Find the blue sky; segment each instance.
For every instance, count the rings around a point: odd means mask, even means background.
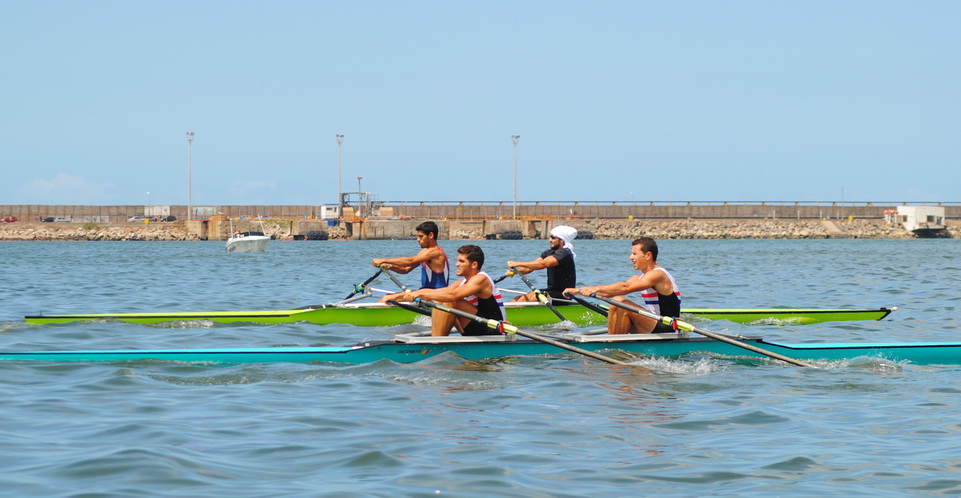
[[[0,118],[1,204],[187,204],[187,131],[193,131],[193,205],[318,204],[335,202],[337,191],[337,133],[344,133],[342,189],[356,192],[359,175],[364,189],[383,201],[511,201],[513,197],[513,135],[518,134],[518,201],[961,201],[961,29],[961,1],[842,1],[404,2],[244,1],[37,1],[0,4]]]

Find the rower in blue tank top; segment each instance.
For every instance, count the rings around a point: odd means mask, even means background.
[[[467,245],[459,247],[456,265],[456,275],[464,278],[442,289],[424,289],[390,295],[388,300],[409,302],[419,298],[432,301],[490,320],[502,321],[506,319],[502,294],[488,274],[482,271],[485,257],[482,249],[475,245]],[[454,327],[464,335],[483,335],[496,334],[485,325],[464,317],[434,308],[432,312],[432,336],[447,336]]]
[[[378,258],[371,259],[372,265],[379,268],[386,264],[391,271],[402,274],[407,274],[419,266],[421,270],[421,288],[443,288],[449,286],[449,264],[447,255],[437,243],[437,239],[439,231],[438,226],[433,221],[426,221],[416,227],[418,243],[422,249],[415,255],[408,257]],[[379,302],[384,302],[388,301],[388,296],[384,296]]]
[[[449,264],[445,253],[444,255],[444,269],[440,272],[435,272],[426,261],[421,263],[421,288],[442,288],[447,286],[449,281]],[[438,248],[443,253],[443,249]]]

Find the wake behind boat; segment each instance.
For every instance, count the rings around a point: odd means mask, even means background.
[[[122,362],[150,360],[196,363],[228,363],[317,362],[359,364],[388,360],[398,363],[413,363],[444,354],[453,354],[468,360],[479,360],[500,357],[561,354],[569,351],[544,342],[510,335],[431,337],[420,333],[396,335],[392,340],[366,342],[350,346],[336,347],[274,347],[206,349],[102,350],[0,352],[0,360],[39,361]],[[924,365],[931,364],[954,365],[961,364],[961,342],[901,343],[811,343],[797,344],[769,342],[757,337],[737,337],[744,343],[793,358],[814,361],[835,361],[866,357]],[[636,355],[677,358],[693,354],[740,358],[764,358],[760,354],[725,342],[703,337],[689,337],[684,332],[661,334],[629,334],[615,335],[586,333],[569,335],[550,335],[551,339],[589,351],[621,351]]]
[[[249,311],[177,312],[30,315],[25,317],[26,323],[45,324],[110,320],[141,324],[155,324],[167,322],[206,320],[217,323],[253,323],[270,324],[304,322],[318,324],[348,324],[360,326],[392,326],[412,323],[418,315],[414,312],[399,306],[368,302],[307,306],[300,309]],[[881,308],[875,309],[789,309],[785,308],[737,309],[694,308],[682,310],[682,315],[698,317],[705,320],[727,320],[742,324],[765,323],[798,325],[837,321],[881,320],[898,308]],[[505,302],[508,321],[519,326],[537,326],[560,322],[550,308],[539,302]],[[603,316],[579,304],[568,304],[555,300],[558,309],[568,321],[584,326],[603,324],[607,321]]]

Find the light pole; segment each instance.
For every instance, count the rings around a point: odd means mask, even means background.
[[[517,146],[520,135],[512,135],[511,137],[514,147],[514,159],[513,182],[513,217],[516,221],[517,215]]]
[[[337,134],[336,139],[338,146],[338,174],[337,178],[338,192],[337,200],[338,212],[338,216],[340,216],[340,212],[342,205],[343,207],[342,192],[341,176],[342,168],[342,146],[344,135],[342,134]]]
[[[147,215],[147,210],[149,209],[150,203],[150,192],[148,191],[147,193],[146,191],[147,201],[144,214],[145,218]]]
[[[188,188],[187,211],[187,219],[188,221],[192,220],[192,143],[196,133],[191,131],[186,133],[188,144]]]
[[[361,212],[362,196],[362,192],[361,183],[363,179],[363,177],[357,177],[358,183],[358,215],[360,218]]]

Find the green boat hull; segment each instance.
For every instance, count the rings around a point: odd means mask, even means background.
[[[271,363],[276,362],[312,362],[360,364],[386,360],[398,363],[413,363],[447,353],[471,360],[516,356],[571,354],[566,350],[544,343],[528,340],[518,340],[513,342],[435,343],[407,343],[392,341],[372,342],[350,347],[297,347],[206,349],[54,351],[0,352],[0,360],[60,362],[115,362],[154,361],[220,364]],[[935,343],[858,343],[786,344],[769,342],[756,338],[748,338],[741,341],[792,358],[810,361],[833,361],[867,357],[924,365],[933,364],[954,365],[961,364],[961,342]],[[608,351],[617,350],[638,355],[664,357],[678,357],[690,354],[709,354],[732,357],[765,357],[752,351],[712,339],[691,337],[654,339],[612,343],[606,342],[570,343],[590,351]]]
[[[394,326],[413,322],[419,314],[400,307],[368,303],[355,305],[309,307],[300,309],[267,311],[140,313],[39,315],[25,316],[25,322],[35,324],[48,324],[90,321],[113,320],[141,324],[156,324],[168,322],[205,320],[217,323],[249,323],[272,324],[302,322],[318,324],[348,324],[360,326]],[[836,321],[879,320],[884,318],[895,309],[713,309],[699,308],[682,310],[686,317],[695,316],[712,320],[724,319],[739,323],[807,324]],[[516,307],[507,306],[508,321],[518,326],[536,326],[560,322],[558,318],[548,307],[540,305],[525,305]],[[566,319],[576,324],[584,326],[603,324],[607,321],[603,316],[580,305],[568,305],[556,307]]]

